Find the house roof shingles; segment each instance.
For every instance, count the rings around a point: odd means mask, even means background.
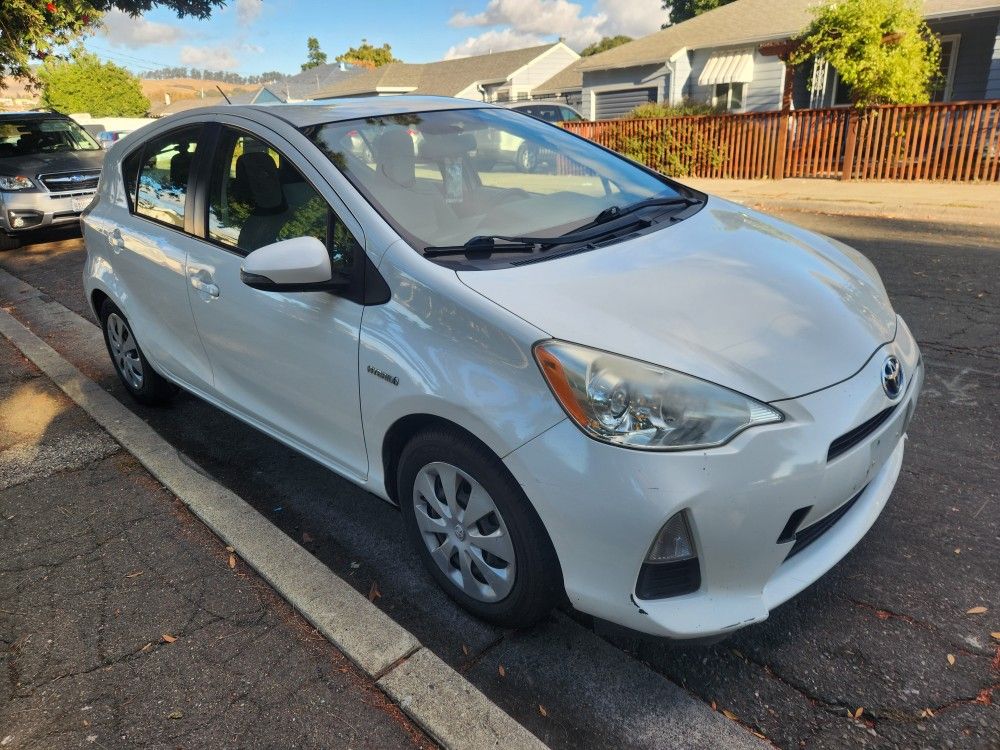
[[[599,54],[581,60],[581,71],[632,67],[666,62],[680,50],[754,43],[797,35],[811,21],[813,8],[825,4],[823,0],[737,0],[683,22]],[[965,12],[986,11],[1000,8],[1000,3],[983,0],[923,0],[924,16],[930,18]]]
[[[504,81],[513,73],[559,43],[558,42],[539,46],[429,63],[393,63],[363,72],[344,81],[339,82],[316,93],[313,98],[322,99],[374,93],[380,89],[405,89],[412,94],[455,96],[477,82]]]

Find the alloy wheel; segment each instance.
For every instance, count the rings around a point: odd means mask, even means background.
[[[144,381],[143,368],[137,344],[133,335],[126,322],[116,313],[112,312],[107,319],[106,326],[112,357],[121,376],[134,390],[141,390]]]
[[[412,497],[421,538],[441,572],[460,590],[477,601],[496,602],[506,597],[514,585],[516,565],[513,543],[505,523],[492,497],[480,483],[461,469],[443,462],[426,464],[416,475]]]

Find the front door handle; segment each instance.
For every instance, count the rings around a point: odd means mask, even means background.
[[[219,297],[219,287],[215,284],[205,280],[197,276],[191,276],[191,284],[195,289],[208,295],[211,297]]]

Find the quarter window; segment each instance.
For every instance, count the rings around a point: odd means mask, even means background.
[[[164,224],[184,229],[185,206],[188,184],[200,129],[196,127],[178,130],[150,141],[142,148],[142,160],[134,195],[129,187],[134,212]],[[131,163],[126,159],[124,178],[129,179]]]
[[[311,236],[321,240],[330,250],[334,268],[348,268],[361,249],[352,234],[332,212],[325,200],[290,162],[273,148],[256,138],[230,129],[224,129],[212,168],[207,234],[211,240],[245,253],[278,241],[304,236]]]

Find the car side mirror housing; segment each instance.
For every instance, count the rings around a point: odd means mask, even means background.
[[[351,285],[351,275],[332,272],[329,254],[323,242],[312,236],[304,236],[277,242],[261,247],[247,255],[241,267],[241,281],[249,287],[263,291],[274,292],[336,291],[345,289]]]

